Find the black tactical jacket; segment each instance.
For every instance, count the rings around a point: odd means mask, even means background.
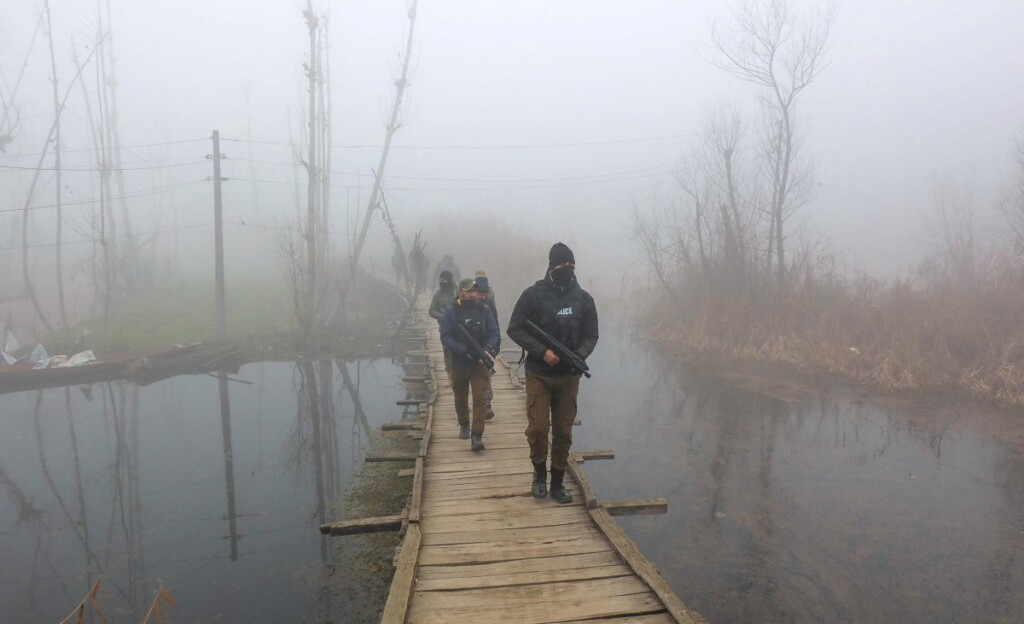
[[[542,375],[566,375],[572,372],[568,364],[564,362],[551,366],[544,362],[543,355],[548,348],[528,331],[524,320],[529,319],[585,359],[591,354],[598,340],[598,317],[594,300],[589,293],[583,290],[575,279],[567,289],[555,284],[549,277],[538,282],[523,291],[515,306],[507,326],[507,335],[527,352],[526,370]]]

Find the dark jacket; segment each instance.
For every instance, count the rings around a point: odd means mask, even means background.
[[[440,321],[441,342],[452,356],[452,365],[468,366],[476,362],[468,356],[468,342],[462,332],[458,330],[458,325],[464,326],[482,348],[492,354],[498,353],[499,333],[496,320],[486,304],[464,304],[461,299],[456,299],[455,303],[445,311]]]
[[[428,315],[440,322],[445,310],[454,303],[458,290],[453,284],[453,288],[449,291],[445,291],[439,288],[434,294],[428,311]]]
[[[598,317],[594,300],[574,279],[571,285],[565,289],[555,284],[549,277],[537,282],[523,291],[515,306],[507,326],[507,335],[527,352],[526,370],[543,375],[566,375],[572,373],[571,367],[565,362],[550,366],[544,362],[543,355],[548,348],[527,330],[525,320],[529,319],[585,359],[591,354],[598,340]]]

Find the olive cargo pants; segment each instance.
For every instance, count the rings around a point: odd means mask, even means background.
[[[471,387],[473,398],[471,432],[475,434],[483,434],[485,426],[486,396],[489,385],[489,372],[482,364],[474,363],[470,365],[452,365],[452,388],[454,396],[457,419],[460,424],[469,422],[469,407],[468,396]]]
[[[548,432],[551,431],[551,469],[565,471],[572,442],[572,429],[577,413],[577,396],[579,388],[580,375],[544,376],[527,371],[526,378],[527,411],[528,423],[526,435],[530,448],[531,461],[535,464],[546,463],[548,452]]]

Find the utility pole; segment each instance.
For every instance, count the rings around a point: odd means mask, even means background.
[[[220,160],[222,156],[219,144],[219,130],[214,130],[212,134],[213,152],[211,157],[213,161],[214,201],[215,221],[215,326],[217,338],[224,339],[226,334],[225,290],[222,207]]]

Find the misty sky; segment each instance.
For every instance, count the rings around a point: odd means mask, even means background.
[[[706,0],[468,2],[464,0],[421,0],[416,28],[415,71],[385,181],[385,196],[400,227],[441,211],[495,211],[513,223],[526,223],[544,239],[563,239],[575,247],[581,271],[618,276],[640,256],[626,241],[632,204],[675,194],[673,177],[709,109],[736,101],[756,121],[755,91],[708,63],[711,23],[728,26],[728,5]],[[990,211],[999,181],[1008,174],[1013,141],[1024,128],[1024,3],[1017,0],[840,1],[827,68],[799,104],[798,116],[806,133],[805,156],[816,163],[816,195],[801,214],[849,255],[849,266],[891,276],[919,256],[932,178],[943,175],[972,190],[978,205]],[[258,143],[225,141],[226,175],[235,178],[225,196],[227,218],[273,226],[293,212],[291,134],[298,136],[308,45],[301,0],[111,0],[123,145],[192,141],[168,146],[139,148],[125,154],[125,161],[181,164],[125,175],[132,191],[195,183],[146,207],[159,212],[175,201],[194,205],[186,220],[199,224],[209,220],[208,165],[200,162],[212,149],[203,139],[216,127],[226,139],[250,139]],[[345,214],[354,215],[368,196],[407,26],[404,0],[352,0],[329,3],[335,145],[333,158],[336,227],[344,242]],[[33,164],[52,117],[48,54],[41,33],[35,42],[18,96],[23,130],[0,164]],[[42,3],[37,0],[0,0],[0,69],[4,83],[13,85],[31,42]],[[95,31],[95,1],[52,0],[54,28],[62,85],[72,73],[71,39],[84,55]],[[65,144],[69,150],[89,147],[81,96],[70,99]],[[0,171],[0,205],[19,208],[24,197],[25,177]],[[90,197],[89,179],[68,176],[69,191]],[[88,167],[88,152],[70,153],[67,166]]]

